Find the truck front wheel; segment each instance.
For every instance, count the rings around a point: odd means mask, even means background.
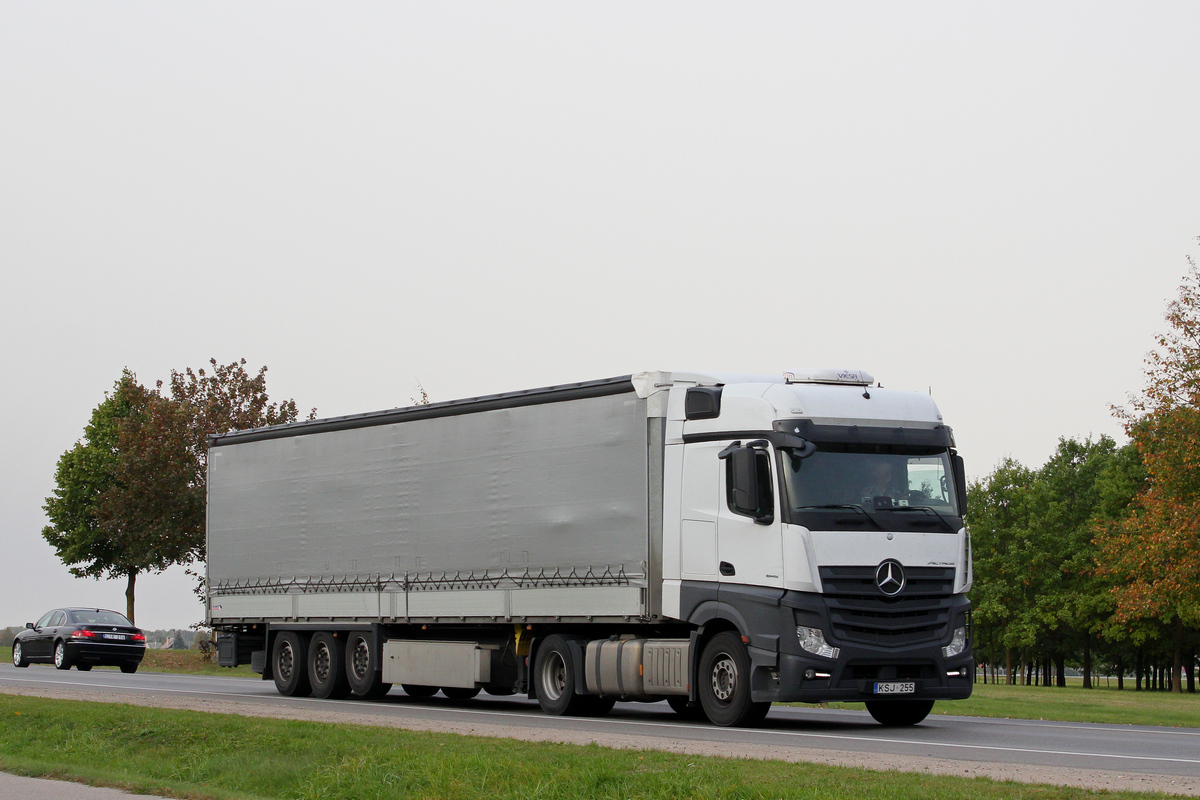
[[[383,682],[380,661],[381,653],[377,654],[372,635],[364,632],[356,632],[350,634],[347,640],[345,653],[346,675],[353,694],[364,699],[371,699],[385,696],[393,686]]]
[[[312,692],[307,673],[307,636],[293,631],[283,631],[276,636],[272,654],[272,673],[275,684],[279,693],[285,696],[307,696]]]
[[[867,701],[866,706],[868,711],[875,720],[883,725],[893,727],[909,726],[917,724],[924,720],[933,707],[934,701],[930,700],[907,700],[905,701]]]
[[[704,648],[700,663],[697,688],[700,702],[705,714],[712,723],[721,726],[745,726],[757,724],[765,717],[770,707],[770,702],[752,702],[750,685],[751,665],[749,655],[739,635],[733,632],[724,632],[714,636]]]

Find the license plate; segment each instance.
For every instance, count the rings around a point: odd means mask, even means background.
[[[875,682],[873,688],[873,694],[910,694],[915,693],[915,682]]]
[[[126,636],[122,634],[104,634],[103,637],[110,640],[125,640]]]

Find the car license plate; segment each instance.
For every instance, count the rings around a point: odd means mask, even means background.
[[[126,636],[122,634],[105,634],[102,636],[106,639],[115,640],[125,640]]]
[[[915,682],[875,682],[873,688],[873,694],[910,694],[915,693]]]

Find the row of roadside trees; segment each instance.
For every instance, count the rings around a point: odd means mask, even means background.
[[[1097,668],[1118,678],[1130,673],[1137,687],[1195,691],[1195,656],[1200,647],[1200,271],[1189,257],[1190,270],[1166,316],[1168,329],[1146,361],[1144,390],[1126,408],[1114,409],[1125,425],[1130,443],[1120,447],[1111,439],[1061,439],[1053,456],[1037,470],[1005,458],[990,474],[969,487],[969,519],[975,557],[974,622],[976,653],[994,675],[1001,666],[1009,682],[1064,684],[1067,665],[1078,666],[1088,687]]]
[[[55,475],[55,489],[44,505],[49,522],[42,534],[74,576],[125,580],[126,615],[134,621],[136,579],[141,574],[161,571],[173,565],[186,565],[205,560],[206,436],[213,434],[298,420],[296,401],[270,402],[266,389],[266,366],[253,375],[245,371],[246,360],[221,365],[213,358],[208,369],[172,371],[169,381],[147,388],[127,369],[92,414],[81,439],[59,458]]]

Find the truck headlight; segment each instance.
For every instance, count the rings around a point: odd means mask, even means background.
[[[836,660],[840,652],[840,648],[830,646],[824,639],[823,630],[816,628],[798,626],[796,630],[800,646],[804,650],[819,656]]]
[[[942,648],[944,657],[949,658],[959,655],[966,649],[967,641],[966,627],[959,627],[954,630],[950,643]]]

